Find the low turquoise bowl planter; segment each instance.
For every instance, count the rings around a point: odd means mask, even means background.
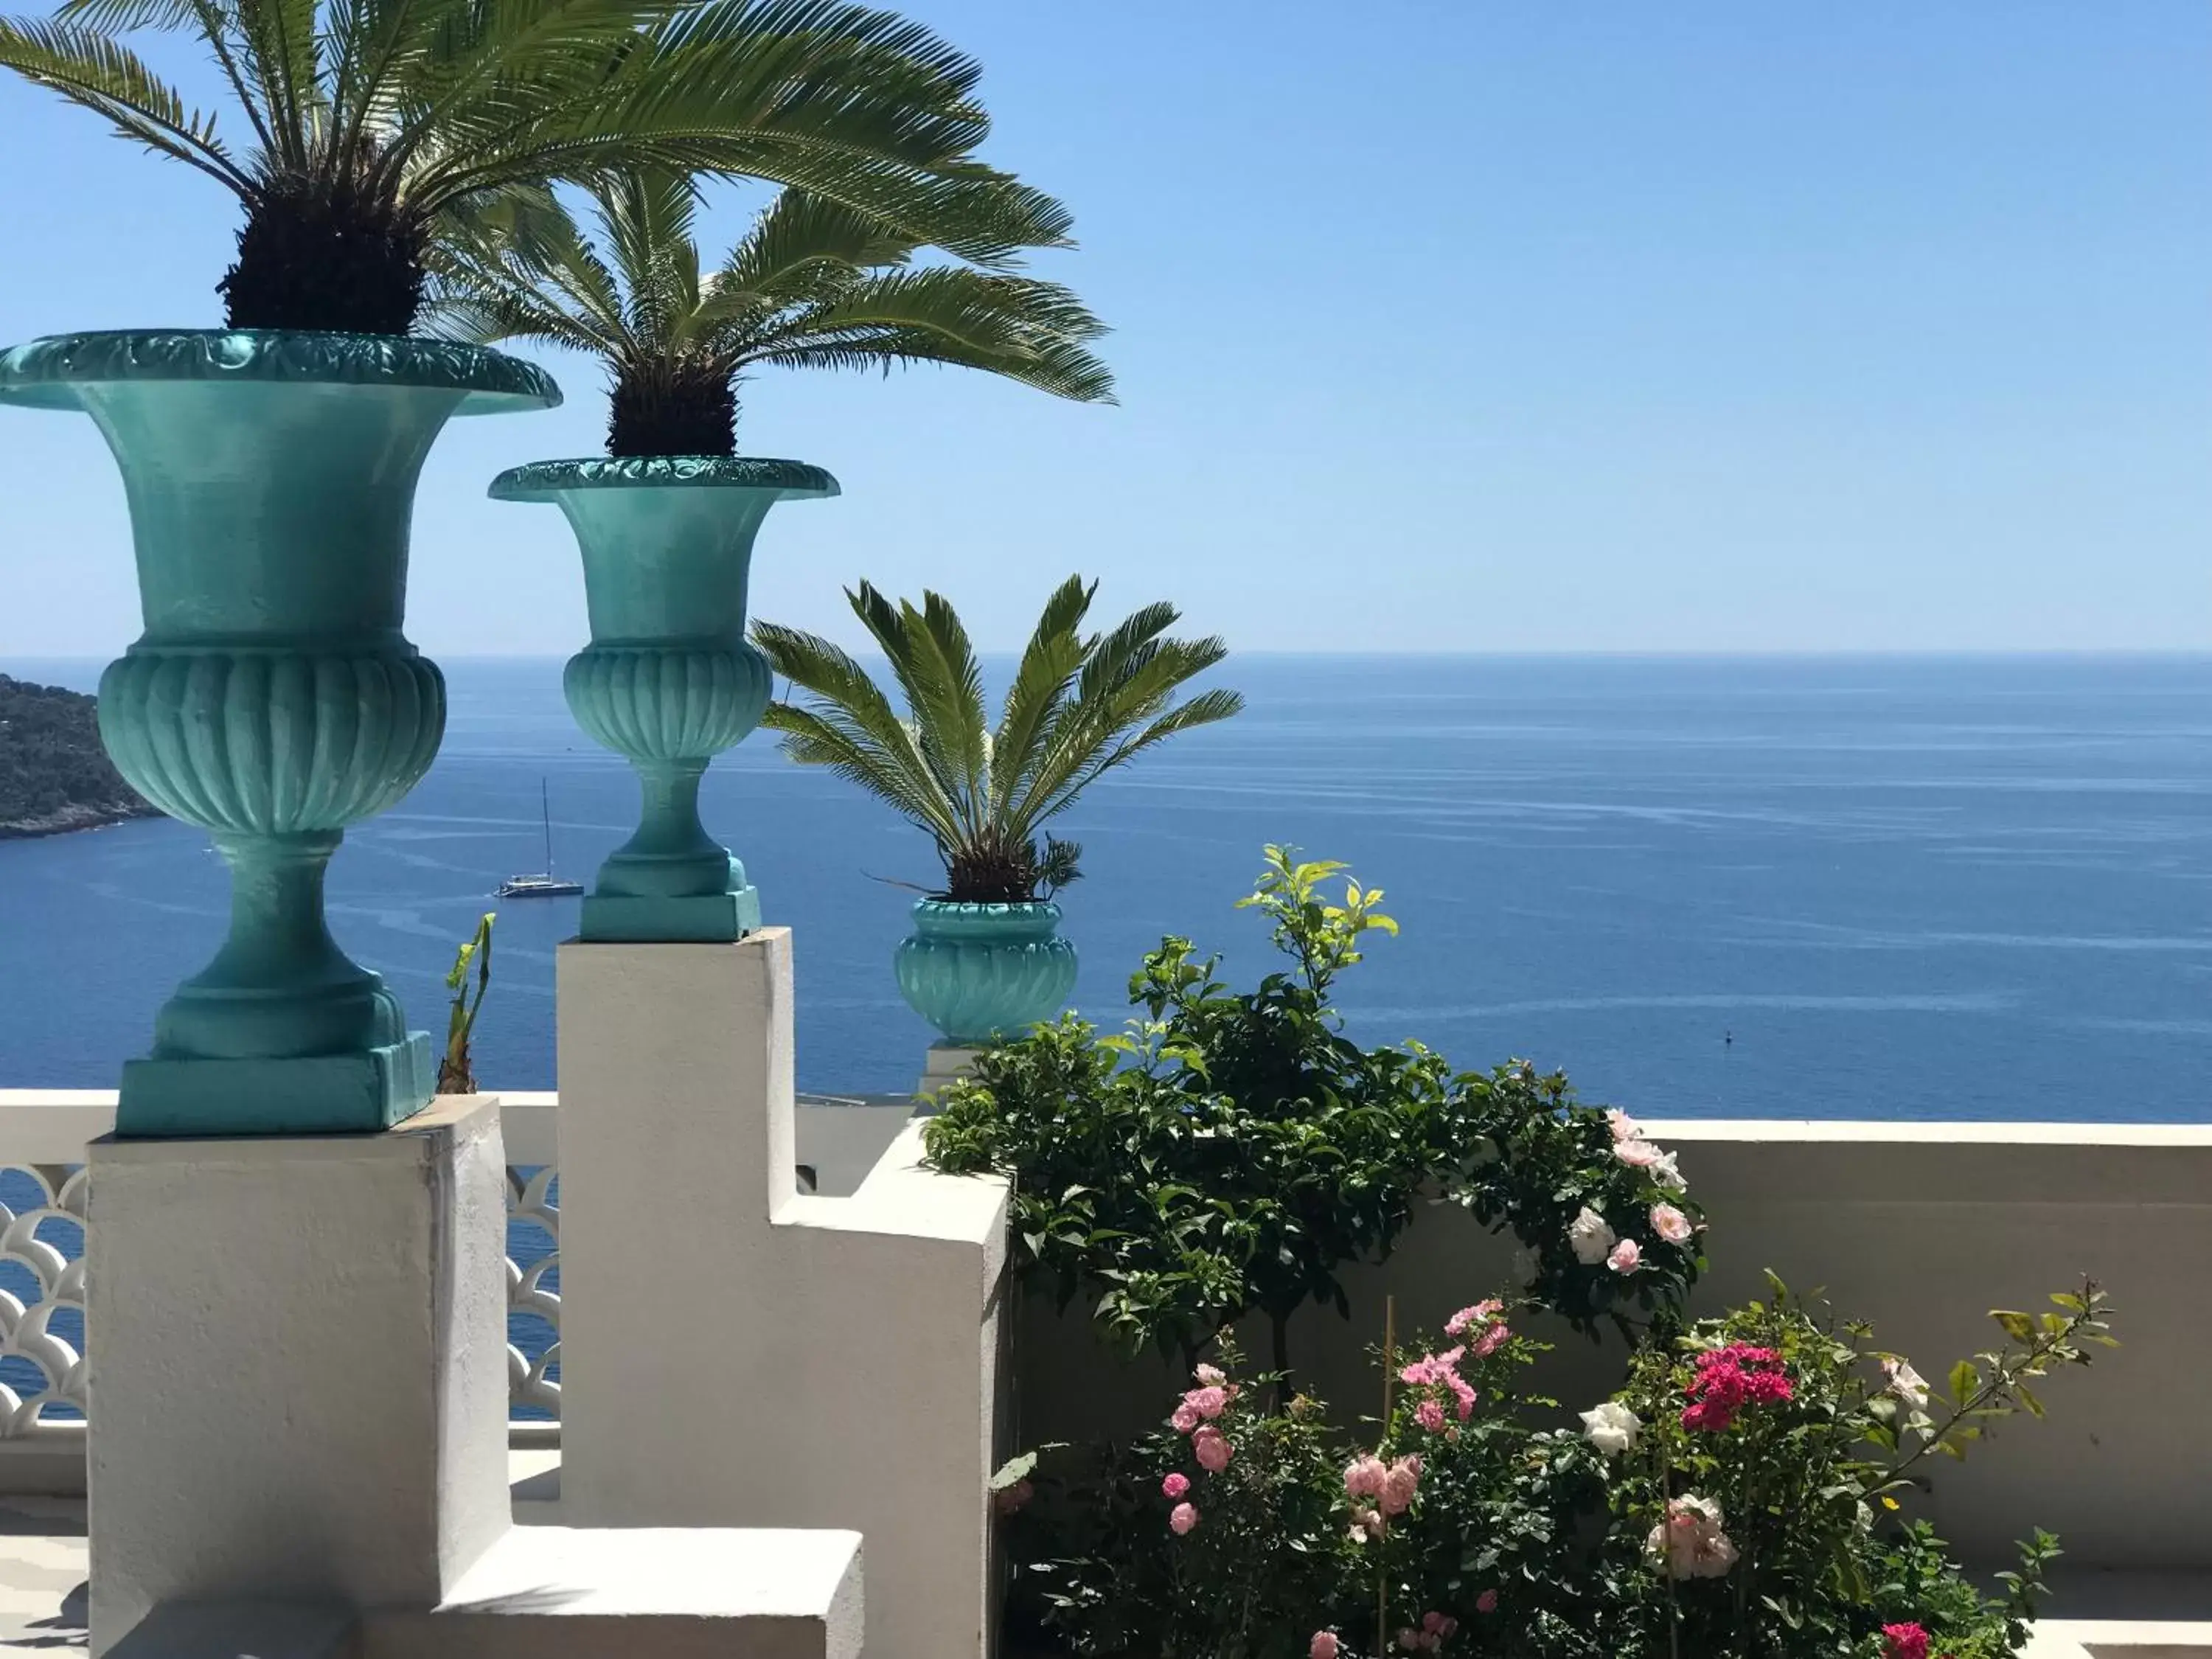
[[[901,993],[910,1007],[937,1028],[946,1044],[977,1047],[1020,1033],[1063,1011],[1075,984],[1079,963],[1074,945],[1056,934],[1061,912],[1054,902],[969,903],[925,898],[913,907],[914,933],[898,945],[894,963]]]
[[[581,908],[580,937],[599,942],[707,942],[735,940],[761,924],[759,897],[739,860],[707,833],[698,813],[699,785],[710,760],[756,729],[772,693],[769,665],[745,638],[750,564],[756,536],[769,508],[781,501],[836,496],[840,486],[826,471],[798,462],[746,458],[624,458],[540,462],[502,473],[489,489],[494,500],[558,504],[581,549],[592,641],[566,665],[563,690],[573,714],[590,737],[628,758],[641,782],[642,810],[636,832],[604,863]]]
[[[206,830],[233,873],[230,933],[216,957],[159,1011],[152,1053],[124,1066],[116,1133],[130,1137],[378,1131],[428,1104],[436,1073],[428,1036],[410,1031],[391,991],[340,951],[325,924],[324,872],[347,827],[398,802],[428,769],[443,736],[443,677],[403,635],[410,523],[417,475],[434,440],[453,416],[551,407],[561,394],[536,368],[482,349],[400,337],[252,331],[91,333],[41,340],[0,354],[0,402],[89,414],[117,459],[130,509],[145,632],[102,676],[98,711],[103,742],[124,777],[163,811]]]

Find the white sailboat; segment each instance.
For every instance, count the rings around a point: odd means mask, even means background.
[[[540,873],[511,875],[497,889],[495,896],[503,898],[544,897],[580,895],[584,890],[580,882],[558,878],[553,872],[553,860],[550,823],[550,801],[544,780],[541,777],[541,811],[544,831],[545,867]]]

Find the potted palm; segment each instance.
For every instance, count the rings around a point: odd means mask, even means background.
[[[985,124],[972,101],[975,67],[912,24],[835,0],[592,0],[488,8],[464,0],[73,0],[50,20],[0,21],[0,64],[100,115],[119,133],[217,180],[244,204],[236,262],[221,282],[228,329],[86,334],[37,341],[0,356],[0,401],[90,414],[119,463],[131,508],[145,632],[102,680],[101,733],[122,773],[167,812],[206,828],[233,870],[233,917],[224,946],[158,1015],[153,1054],[125,1066],[116,1127],[123,1135],[370,1131],[413,1114],[435,1086],[434,1052],[379,978],[346,958],[324,922],[323,873],[346,827],[397,802],[427,769],[443,734],[443,679],[404,637],[408,526],[418,469],[450,416],[549,406],[560,394],[540,370],[478,347],[409,337],[433,270],[545,210],[553,179],[595,178],[623,164],[745,171],[850,200],[983,260],[1063,234],[1059,207],[971,159]],[[251,142],[237,151],[119,38],[143,27],[196,33],[238,103]]]
[[[1240,694],[1217,687],[1175,702],[1180,690],[1227,655],[1222,640],[1169,637],[1179,613],[1164,602],[1143,607],[1102,635],[1082,632],[1097,587],[1073,576],[1051,595],[1021,656],[995,725],[988,715],[979,663],[953,606],[934,592],[895,605],[865,581],[847,594],[854,612],[889,661],[905,714],[850,655],[823,637],[762,622],[752,635],[775,671],[811,695],[805,703],[770,702],[763,724],[783,734],[783,752],[799,763],[828,766],[886,803],[932,837],[943,866],[943,884],[913,905],[914,933],[898,946],[895,965],[904,1000],[942,1035],[940,1048],[969,1049],[1048,1018],[1063,1006],[1076,979],[1075,947],[1056,933],[1061,912],[1053,895],[1079,876],[1080,847],[1044,831],[1099,777],[1178,732],[1231,717],[1243,707]]]
[[[611,386],[606,457],[523,465],[494,481],[495,499],[558,504],[582,550],[592,642],[567,665],[563,688],[578,721],[597,741],[628,757],[641,783],[642,811],[636,832],[605,862],[581,909],[580,937],[593,941],[732,941],[760,924],[759,898],[742,864],[704,830],[696,806],[701,780],[711,759],[757,725],[771,692],[768,666],[744,638],[750,553],[764,515],[776,501],[836,495],[835,478],[807,463],[736,455],[738,386],[756,370],[938,362],[985,369],[1080,402],[1106,399],[1111,380],[1085,344],[1102,331],[1072,294],[1053,283],[961,264],[915,267],[918,238],[877,215],[803,190],[781,192],[714,271],[703,272],[693,231],[698,187],[683,174],[641,173],[608,179],[593,191],[593,234],[559,212],[444,276],[435,305],[440,328],[475,342],[525,338],[592,353],[605,363]]]

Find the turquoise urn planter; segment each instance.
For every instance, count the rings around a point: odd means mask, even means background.
[[[745,639],[750,564],[756,536],[769,510],[780,501],[836,496],[839,484],[824,470],[793,461],[741,458],[650,457],[540,462],[506,471],[491,484],[494,500],[558,504],[574,532],[582,556],[592,642],[566,665],[563,691],[578,723],[598,743],[627,757],[641,782],[642,808],[635,833],[603,864],[581,907],[580,937],[597,942],[707,942],[735,940],[760,925],[760,900],[740,861],[707,833],[697,811],[700,783],[711,760],[757,728],[772,693],[768,662]]]
[[[410,523],[418,471],[436,435],[453,415],[550,407],[560,392],[536,368],[478,348],[397,337],[252,331],[90,333],[40,340],[0,354],[0,403],[82,411],[94,420],[121,469],[131,516],[144,633],[102,676],[97,710],[104,744],[125,778],[168,815],[205,829],[232,872],[229,935],[210,965],[182,984],[157,1015],[151,1054],[125,1065],[115,1127],[125,1137],[379,1131],[427,1105],[435,1078],[434,1053],[377,975],[349,961],[327,931],[324,872],[347,827],[396,804],[428,768],[441,739],[446,707],[442,676],[402,635]]]
[[[975,903],[924,898],[913,907],[914,933],[898,945],[894,963],[901,992],[909,1006],[936,1027],[947,1044],[970,1048],[1015,1035],[1062,1012],[1076,981],[1078,961],[1074,945],[1056,934],[1061,909],[1050,901],[1010,903]]]

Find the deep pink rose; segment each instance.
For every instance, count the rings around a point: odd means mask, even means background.
[[[1178,1500],[1183,1498],[1190,1489],[1190,1483],[1187,1476],[1180,1472],[1172,1472],[1164,1478],[1162,1484],[1163,1495],[1170,1500]]]

